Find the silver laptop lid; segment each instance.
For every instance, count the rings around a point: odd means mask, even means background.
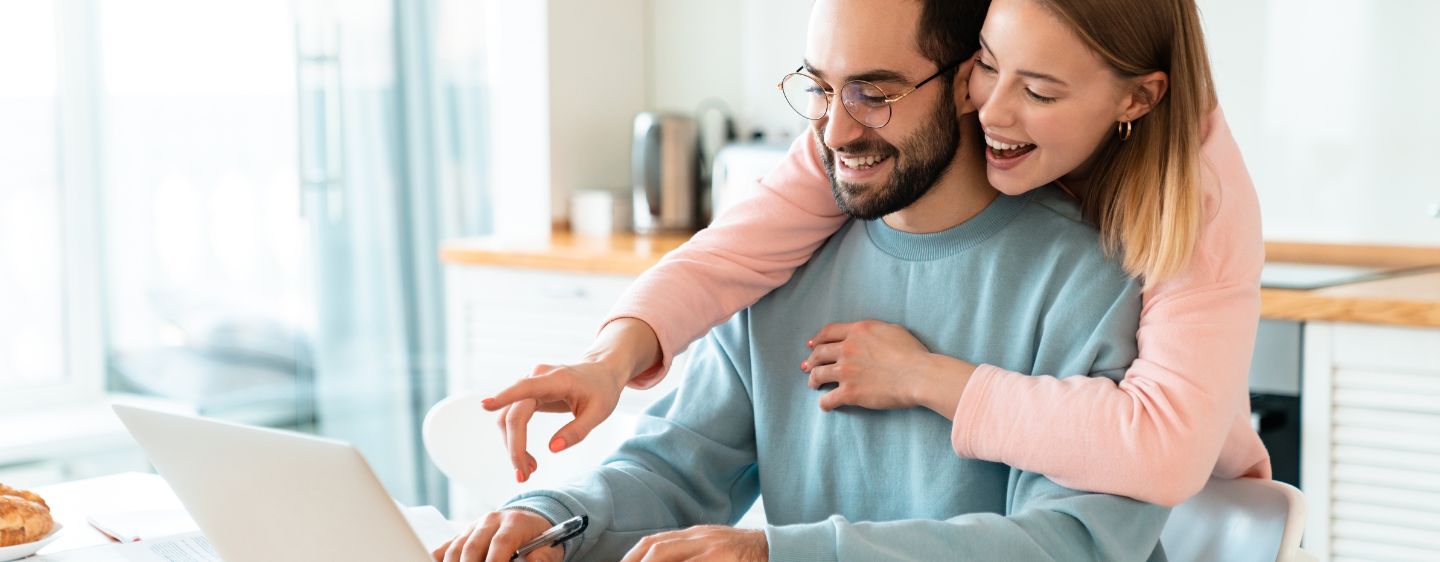
[[[388,562],[429,562],[429,554],[357,449],[343,442],[118,404],[113,409],[188,510],[216,551],[228,562],[311,562],[319,559]]]

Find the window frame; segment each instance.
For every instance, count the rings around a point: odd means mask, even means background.
[[[0,394],[0,407],[5,411],[20,411],[104,399],[106,388],[105,333],[103,307],[102,258],[100,235],[101,89],[96,0],[56,0],[57,47],[59,68],[56,100],[58,137],[55,176],[59,192],[60,241],[62,280],[64,383],[8,390]]]

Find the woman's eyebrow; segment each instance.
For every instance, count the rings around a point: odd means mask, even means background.
[[[991,53],[993,56],[993,53],[989,47],[982,34],[978,39],[980,47],[984,50]]]
[[[1070,85],[1062,80],[1051,75],[1033,71],[1024,70],[1020,70],[1016,72],[1022,76],[1040,80],[1050,82],[1063,87],[1067,87]]]
[[[1021,69],[1015,72],[1019,75],[1030,78],[1053,83],[1060,86],[1069,87],[1068,83],[1052,75],[1035,71]],[[994,53],[982,35],[979,39],[979,43],[982,49],[989,53],[993,57]]]

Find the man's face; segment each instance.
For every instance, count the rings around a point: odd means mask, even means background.
[[[814,122],[813,130],[839,207],[848,214],[869,221],[903,209],[924,195],[938,180],[955,157],[961,139],[951,76],[940,76],[892,105],[890,122],[880,129],[867,128],[849,115],[836,96],[827,115]],[[904,92],[939,69],[936,64],[918,51],[916,38],[921,2],[885,0],[819,0],[812,11],[807,39],[806,69],[833,91],[854,78],[872,82],[891,95]]]

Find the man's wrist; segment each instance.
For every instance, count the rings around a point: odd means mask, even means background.
[[[751,534],[747,549],[739,558],[756,562],[766,562],[769,558],[769,549],[768,540],[764,531],[760,530],[749,530]]]
[[[553,527],[557,522],[548,515],[532,507],[521,505],[509,505],[503,506],[496,511],[502,512],[509,511],[533,515],[544,520]]]

